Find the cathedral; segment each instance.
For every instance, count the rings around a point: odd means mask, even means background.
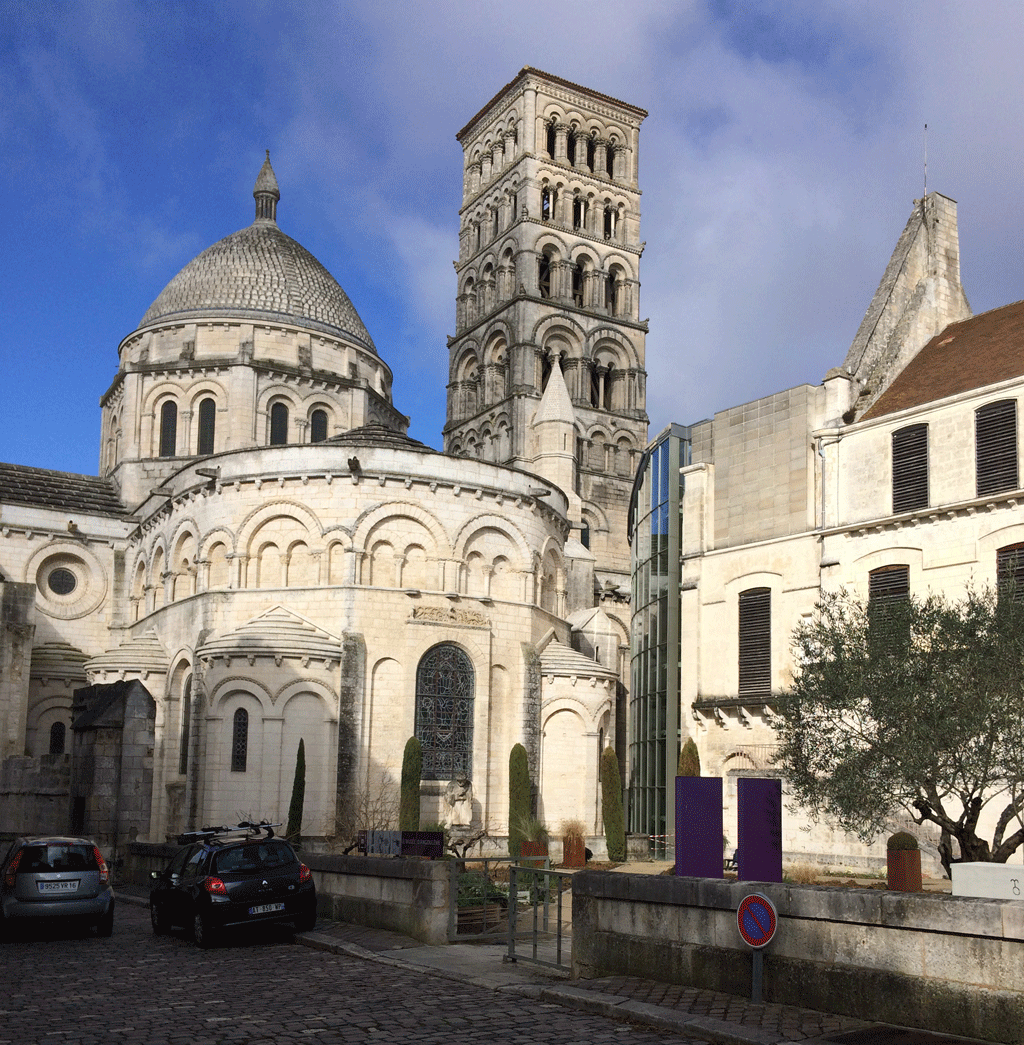
[[[464,156],[455,316],[442,452],[413,440],[391,392],[392,371],[349,298],[322,264],[278,226],[280,190],[268,155],[255,181],[253,223],[203,250],[166,285],[118,347],[118,373],[101,399],[99,476],[0,464],[0,831],[72,829],[116,846],[128,840],[157,841],[203,824],[286,818],[300,740],[305,754],[304,837],[348,840],[391,800],[409,736],[423,744],[422,821],[445,821],[448,781],[466,778],[472,785],[471,825],[495,839],[508,833],[508,753],[517,742],[527,747],[539,819],[555,830],[567,819],[582,820],[591,836],[601,832],[599,756],[610,745],[625,759],[630,565],[626,526],[632,479],[647,439],[643,321],[639,319],[639,130],[645,110],[526,67],[457,134]]]

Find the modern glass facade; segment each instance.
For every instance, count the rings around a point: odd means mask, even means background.
[[[673,852],[674,808],[674,783],[679,747],[680,549],[681,469],[690,463],[690,429],[672,424],[647,448],[638,468],[630,502],[629,527],[632,567],[631,677],[629,705],[629,734],[628,827],[630,833],[649,836],[655,856]]]

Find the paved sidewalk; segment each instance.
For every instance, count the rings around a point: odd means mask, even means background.
[[[844,1032],[882,1030],[881,1025],[792,1006],[753,1003],[738,996],[625,976],[570,981],[564,973],[526,962],[506,963],[504,943],[458,943],[432,947],[390,931],[322,920],[314,931],[296,935],[296,941],[306,946],[413,969],[422,972],[627,1021],[694,1039],[731,1045],[773,1045],[790,1042],[825,1042]],[[123,885],[116,890],[119,901],[148,906],[148,889]]]

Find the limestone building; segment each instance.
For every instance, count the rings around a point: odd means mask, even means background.
[[[634,561],[633,672],[630,721],[631,829],[643,834],[672,835],[672,781],[678,750],[676,738],[695,738],[705,772],[726,778],[726,835],[736,844],[735,783],[741,775],[773,775],[771,713],[774,697],[789,684],[793,665],[790,638],[797,623],[811,615],[821,592],[846,589],[866,599],[944,593],[951,598],[1017,576],[1024,533],[1021,503],[1019,404],[1024,392],[1024,301],[973,317],[961,285],[956,203],[935,192],[916,203],[848,354],[817,383],[798,386],[721,412],[689,426],[673,425],[651,442],[640,468],[632,502],[631,533]],[[795,860],[813,855],[849,863],[884,856],[884,841],[874,851],[791,810],[784,817],[784,849]]]
[[[116,845],[132,837],[157,840],[191,826],[286,814],[299,739],[306,753],[305,837],[350,836],[397,783],[405,741],[415,733],[424,745],[423,818],[443,821],[445,783],[463,775],[473,780],[473,825],[499,838],[507,831],[507,765],[512,744],[525,743],[537,789],[537,813],[553,828],[570,816],[600,832],[598,760],[602,747],[625,739],[617,723],[626,653],[626,552],[618,546],[635,455],[644,444],[643,325],[637,318],[638,245],[637,134],[643,111],[530,69],[522,71],[462,133],[467,169],[458,278],[458,311],[443,454],[411,439],[391,395],[392,373],[342,287],[276,220],[281,194],[268,157],[254,185],[255,221],[201,253],[169,282],[118,348],[119,372],[102,398],[100,475],[93,477],[0,464],[0,830],[74,827]]]

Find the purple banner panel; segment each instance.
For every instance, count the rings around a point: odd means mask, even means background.
[[[675,846],[676,857],[675,872],[677,876],[687,876],[723,878],[723,827],[722,780],[718,777],[676,777]]]
[[[778,779],[739,777],[737,781],[738,789],[738,858],[737,876],[740,881],[782,882],[782,781]]]

